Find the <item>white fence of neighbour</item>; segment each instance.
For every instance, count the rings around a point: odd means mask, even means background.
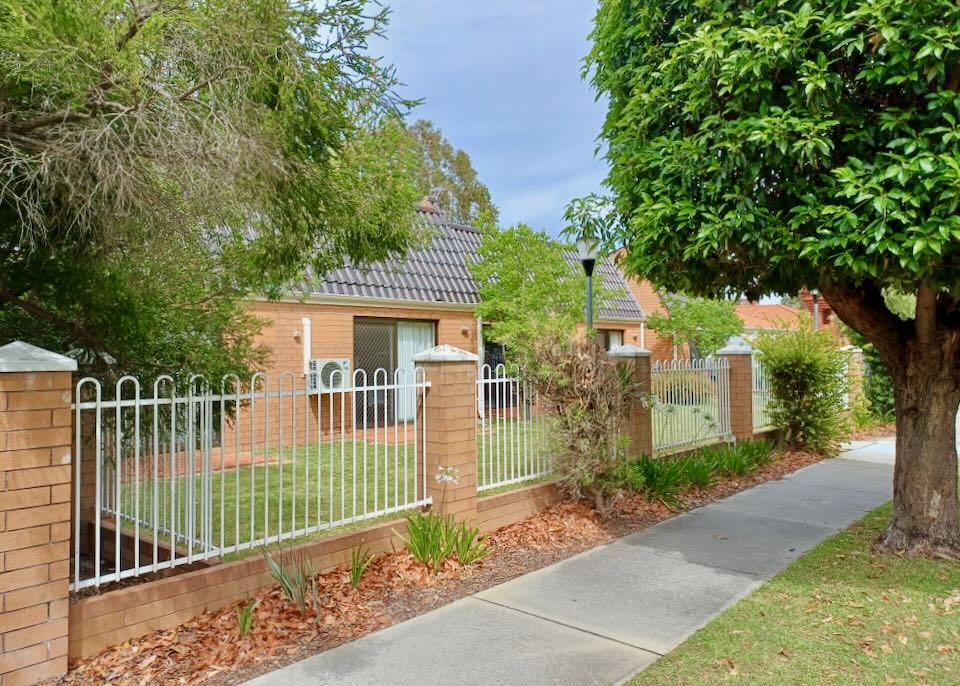
[[[196,376],[183,386],[169,376],[160,377],[145,390],[134,377],[124,377],[111,387],[87,377],[77,384],[74,406],[75,480],[73,590],[218,557],[429,504],[426,479],[427,382],[419,367],[409,379],[402,369],[390,379],[383,369],[368,377],[361,369],[352,375],[336,372],[319,384],[302,375],[287,373],[271,379],[260,373],[243,382],[233,375],[213,389]]]
[[[752,357],[752,408],[753,428],[757,430],[771,427],[772,423],[769,411],[772,395],[769,379],[767,375],[760,355],[755,353]]]
[[[516,376],[509,376],[504,365],[500,364],[494,367],[483,365],[477,378],[477,489],[481,491],[542,478],[550,474],[551,468],[549,449],[550,417],[544,412],[528,383]]]
[[[731,436],[730,391],[729,362],[721,357],[703,359],[655,361],[651,369],[653,442],[655,454],[667,454],[722,440],[729,440]]]

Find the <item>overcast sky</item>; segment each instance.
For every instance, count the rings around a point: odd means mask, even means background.
[[[581,62],[589,47],[586,37],[591,28],[595,3],[588,0],[389,0],[393,11],[386,41],[377,41],[371,48],[396,66],[399,78],[406,84],[401,93],[426,100],[411,116],[433,120],[452,144],[468,152],[481,179],[490,189],[504,225],[523,221],[556,235],[563,227],[562,212],[569,199],[599,190],[606,166],[593,154],[604,113],[603,105],[595,102],[590,87],[580,79]]]

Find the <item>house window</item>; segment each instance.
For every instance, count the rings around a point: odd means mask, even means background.
[[[410,384],[414,383],[415,365],[412,357],[435,346],[435,322],[431,321],[389,319],[385,318],[354,318],[354,369],[366,372],[368,385],[381,384],[393,384],[399,370],[401,383]],[[362,421],[365,414],[368,422],[375,420],[379,422],[394,418],[399,421],[410,421],[416,414],[415,395],[390,391],[371,392],[366,393],[366,398],[358,397],[356,410],[358,421]]]
[[[598,330],[597,334],[605,349],[609,351],[614,347],[623,345],[624,335],[624,330]]]

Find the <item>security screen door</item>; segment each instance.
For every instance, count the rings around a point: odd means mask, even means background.
[[[375,374],[378,369],[386,370],[386,384],[393,385],[398,369],[403,371],[399,377],[402,384],[412,384],[414,380],[414,355],[435,346],[435,323],[431,321],[400,320],[383,318],[356,318],[354,325],[354,369],[366,371],[368,385],[381,385],[385,382],[383,373]],[[398,393],[393,391],[371,390],[357,396],[356,416],[358,425],[362,425],[365,417],[368,426],[383,425],[389,421],[410,421],[416,416],[416,391]]]

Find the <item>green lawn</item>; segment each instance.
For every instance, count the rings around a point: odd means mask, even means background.
[[[296,450],[282,450],[282,460],[276,461],[277,451],[273,451],[271,463],[265,466],[261,452],[255,465],[214,471],[207,484],[200,476],[145,481],[141,484],[139,516],[142,534],[152,534],[154,486],[157,492],[157,517],[161,541],[169,542],[173,528],[179,545],[186,547],[189,539],[202,541],[205,526],[211,545],[227,547],[294,531],[320,527],[325,530],[374,517],[385,510],[402,510],[416,500],[417,482],[423,483],[417,449],[413,442],[390,445],[357,442],[355,452],[354,443],[335,441]],[[478,484],[504,484],[489,491],[493,493],[526,485],[542,469],[547,457],[546,442],[547,422],[536,425],[528,421],[503,420],[485,423],[485,431],[477,434]],[[123,514],[133,517],[137,498],[131,485],[124,485],[122,492]],[[211,494],[212,510],[208,524],[199,504],[202,488]],[[193,503],[194,535],[187,537],[190,520],[190,503]],[[534,459],[524,458],[528,446],[534,446]],[[128,519],[125,529],[133,533]]]
[[[757,591],[731,608],[630,682],[631,686],[672,686],[714,684],[749,684],[753,686],[801,685],[805,686],[911,684],[960,684],[960,563],[872,556],[870,546],[890,516],[890,505],[881,507],[847,530],[823,542]]]

